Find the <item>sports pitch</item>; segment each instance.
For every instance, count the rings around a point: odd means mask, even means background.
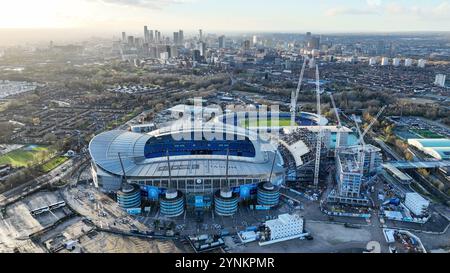
[[[246,120],[242,122],[241,121],[241,126],[246,128],[253,127],[284,127],[291,126],[291,120],[289,119],[285,119],[273,120],[267,119],[269,120]]]
[[[52,152],[49,148],[41,146],[31,146],[30,146],[15,150],[1,156],[0,157],[0,164],[8,164],[14,167],[26,167],[32,164],[41,156],[46,152],[46,157],[50,158]]]

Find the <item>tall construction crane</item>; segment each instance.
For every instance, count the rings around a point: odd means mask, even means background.
[[[314,172],[314,184],[317,188],[319,182],[320,166],[320,162],[322,143],[323,134],[322,129],[321,120],[320,122],[321,114],[321,109],[320,92],[321,92],[320,88],[320,84],[319,69],[317,64],[316,66],[316,86],[317,108],[317,113],[319,120],[319,131],[317,136],[316,147],[315,169]]]
[[[291,105],[290,109],[291,115],[291,126],[295,126],[295,121],[297,108],[297,104],[299,93],[301,89],[302,84],[304,75],[304,73],[306,66],[307,57],[305,57],[305,60],[304,60],[298,82],[297,89],[292,91],[291,96]]]
[[[387,107],[388,106],[383,106],[377,114],[376,116],[365,130],[364,132],[361,132],[361,130],[358,123],[355,115],[352,116],[354,121],[355,121],[356,127],[360,137],[359,140],[359,144],[361,147],[359,151],[359,156],[361,167],[361,171],[362,175],[364,171],[365,151],[366,143],[365,144],[364,138],[365,136],[370,130],[381,115]]]
[[[363,138],[366,135],[377,121],[381,115],[385,110],[387,107],[386,105],[382,107],[375,117],[371,122],[364,132],[363,133]]]
[[[355,122],[358,133],[360,137],[359,139],[359,143],[360,147],[358,153],[360,168],[361,177],[363,177],[364,173],[365,154],[365,149],[366,145],[364,140],[364,136],[360,129],[360,128],[355,115],[353,113],[352,117]]]
[[[336,138],[335,150],[335,154],[337,154],[340,147],[341,137],[341,132],[342,126],[339,114],[337,109],[336,106],[334,98],[331,92],[329,92],[330,97],[335,114],[338,122]]]

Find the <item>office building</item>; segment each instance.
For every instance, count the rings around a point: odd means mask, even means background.
[[[328,198],[329,202],[334,202],[353,205],[361,205],[365,206],[369,204],[369,200],[361,192],[361,187],[363,182],[371,180],[381,169],[382,160],[381,149],[369,144],[364,146],[364,150],[362,153],[363,146],[351,146],[339,151],[336,157],[336,178],[338,185],[337,191],[333,191]],[[361,160],[361,156],[364,156],[364,161]]]
[[[135,42],[134,36],[128,36],[128,45],[130,46],[134,46],[134,42]]]
[[[154,34],[153,30],[150,30],[149,33],[149,43],[153,43],[154,41]]]
[[[178,35],[179,41],[179,45],[183,45],[184,43],[184,32],[183,30],[179,30]]]
[[[272,241],[278,241],[278,242],[292,239],[300,237],[304,234],[304,220],[299,216],[295,214],[293,215],[287,214],[283,214],[278,216],[278,218],[273,220],[269,220],[264,223],[269,237],[265,240],[269,242]]]
[[[400,60],[401,62],[400,58],[394,58],[393,61],[393,66],[397,67],[400,66]]]
[[[424,59],[420,59],[418,62],[418,67],[421,68],[425,68],[427,61]]]
[[[179,36],[179,32],[174,32],[173,35],[173,42],[175,45],[179,45],[180,43]]]
[[[409,59],[405,59],[405,67],[411,67],[413,62],[413,60],[408,58]]]
[[[307,44],[308,49],[311,50],[315,49],[319,50],[320,48],[320,37],[318,36],[314,37],[310,37],[310,38]]]
[[[223,35],[221,36],[219,36],[218,40],[219,44],[219,48],[222,49],[226,48],[225,47],[225,36]]]
[[[251,44],[250,40],[245,40],[243,43],[243,50],[250,50],[251,46]]]
[[[441,87],[445,87],[446,77],[447,76],[443,74],[440,74],[436,75],[436,76],[434,84],[437,86]]]
[[[200,54],[200,56],[204,57],[206,54],[206,43],[204,42],[199,42],[197,45],[197,49],[199,50]]]
[[[252,43],[253,41],[253,45],[256,45],[258,42],[258,38],[255,34],[253,37]]]
[[[149,31],[147,26],[144,26],[144,41],[145,43],[149,43]]]
[[[381,63],[382,66],[387,66],[389,63],[389,58],[385,57],[383,57]]]

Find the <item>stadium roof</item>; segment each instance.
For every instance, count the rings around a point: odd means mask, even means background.
[[[409,144],[424,152],[425,153],[430,155],[437,159],[442,160],[450,160],[450,139],[408,139],[408,144]]]
[[[119,158],[119,153],[127,177],[150,177],[163,178],[169,176],[168,167],[166,158],[152,159],[146,159],[144,153],[146,142],[154,136],[124,131],[114,130],[97,135],[90,143],[89,148],[91,156],[97,165],[105,171],[117,175],[123,175],[122,169]],[[198,155],[194,156],[174,156],[170,158],[171,171],[171,175],[175,177],[202,177],[224,176],[226,172],[226,156]],[[279,154],[273,151],[264,152],[259,148],[259,158],[249,159],[229,156],[229,176],[247,176],[251,177],[268,175],[270,173],[274,156],[278,156],[274,168],[274,174],[280,173],[284,171],[282,158]]]

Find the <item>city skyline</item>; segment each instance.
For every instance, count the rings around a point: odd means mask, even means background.
[[[211,0],[66,0],[62,1],[48,0],[37,1],[25,0],[18,0],[13,2],[3,3],[0,13],[0,29],[77,29],[95,33],[99,31],[110,33],[119,29],[129,31],[143,25],[166,31],[181,28],[191,31],[201,28],[213,31],[230,31],[301,32],[308,30],[319,32],[388,32],[411,31],[447,31],[450,27],[450,0],[415,1],[397,0],[393,1],[377,0],[366,0],[336,1],[322,0],[314,2],[286,0],[278,1],[261,1],[253,0],[241,1],[233,0],[220,2]]]

